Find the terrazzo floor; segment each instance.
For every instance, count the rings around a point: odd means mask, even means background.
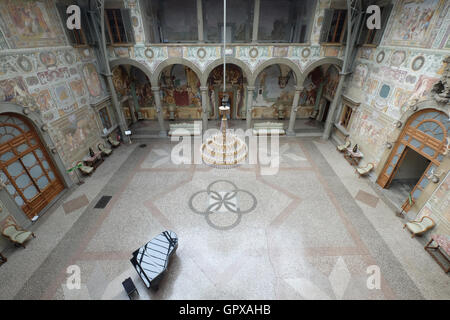
[[[5,253],[9,261],[0,267],[0,299],[128,299],[120,283],[130,276],[140,292],[138,299],[450,299],[450,279],[423,248],[423,240],[413,239],[402,228],[403,222],[377,194],[366,179],[358,179],[349,165],[331,142],[313,138],[286,137],[280,139],[280,168],[274,175],[261,165],[246,165],[228,170],[215,169],[202,165],[172,164],[171,154],[174,143],[167,139],[148,139],[145,148],[138,147],[143,141],[119,147],[83,185],[73,190],[32,227],[37,236],[25,249],[9,248]],[[132,252],[166,229],[176,232],[179,238],[179,246],[157,291],[146,289],[129,261]],[[67,280],[72,278],[67,268],[74,265],[80,268],[81,289],[69,289]],[[381,273],[381,288],[369,288],[367,282],[374,265]],[[113,196],[105,209],[94,209],[95,204],[103,196]],[[217,191],[223,201],[216,205],[208,190]]]

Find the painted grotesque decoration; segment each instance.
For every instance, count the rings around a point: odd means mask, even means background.
[[[284,89],[289,81],[291,73],[291,69],[288,67],[284,65],[279,65],[280,69],[279,84],[280,88]]]

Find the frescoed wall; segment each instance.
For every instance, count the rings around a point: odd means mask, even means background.
[[[8,102],[27,107],[39,114],[43,122],[48,125],[51,137],[66,167],[70,167],[74,161],[81,160],[88,152],[88,147],[96,147],[96,142],[100,140],[101,131],[97,124],[96,113],[90,105],[109,97],[103,78],[99,74],[94,53],[91,48],[73,48],[67,45],[56,8],[52,0],[31,1],[27,0],[0,0],[0,41],[1,45],[0,58],[0,102]]]
[[[438,234],[443,234],[450,235],[450,173],[443,177],[443,178],[438,187],[434,192],[426,203],[421,210],[418,217],[429,216],[436,222],[437,228],[433,231]]]
[[[396,14],[393,17],[390,32],[386,37],[386,41],[391,45],[406,46],[430,47],[443,21],[445,14],[444,6],[447,1],[443,0],[422,0],[420,1],[400,0],[397,6]]]
[[[289,113],[285,112],[291,108],[295,92],[295,77],[290,68],[279,65],[273,65],[268,67],[260,73],[255,82],[255,90],[253,104],[253,117],[256,119],[267,118],[272,119],[277,118],[280,113],[284,117],[291,114]]]
[[[365,161],[378,163],[386,147],[385,142],[388,141],[389,134],[395,130],[393,123],[401,118],[405,110],[405,104],[409,101],[418,101],[426,99],[433,86],[441,76],[444,70],[443,59],[450,54],[448,50],[443,50],[443,44],[448,41],[450,33],[446,32],[450,27],[449,12],[450,2],[437,0],[425,0],[417,1],[401,0],[396,3],[391,14],[381,45],[377,47],[360,47],[355,64],[355,70],[345,86],[344,94],[356,101],[361,102],[361,106],[352,115],[352,125],[350,129],[352,140],[358,143],[365,155]]]
[[[230,97],[231,111],[231,119],[239,119],[243,117],[245,113],[245,94],[244,86],[246,80],[241,69],[237,65],[231,64],[226,64],[226,94]],[[219,65],[210,72],[207,83],[209,89],[210,105],[209,118],[212,119],[217,118],[219,115],[218,109],[222,102],[223,91],[223,65]]]
[[[160,82],[160,86],[163,110],[166,118],[173,120],[180,119],[201,119],[201,105],[200,82],[196,74],[188,67],[180,64],[177,64],[166,67],[162,72]]]
[[[96,146],[101,140],[99,136],[100,130],[96,116],[91,110],[91,106],[83,106],[67,116],[55,121],[51,123],[50,132],[55,143],[55,144],[59,146],[59,153],[65,163],[72,164],[83,159],[88,153],[88,148],[91,147]]]
[[[0,26],[10,48],[26,48],[43,47],[64,45],[64,34],[60,27],[57,13],[52,0],[29,1],[30,0],[2,0],[0,3]]]

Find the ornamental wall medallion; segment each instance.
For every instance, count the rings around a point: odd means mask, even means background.
[[[33,68],[32,63],[28,58],[24,56],[20,56],[17,60],[17,63],[22,70],[22,71],[27,72],[31,72]]]
[[[197,51],[197,57],[201,59],[204,59],[206,57],[206,53],[205,49],[201,48],[200,47]]]
[[[422,56],[418,56],[412,61],[411,66],[412,70],[416,71],[420,70],[423,66],[425,62],[425,58]]]
[[[383,62],[383,61],[385,57],[385,53],[386,52],[383,51],[379,52],[376,58],[377,63],[379,63]]]
[[[308,58],[310,56],[311,52],[312,51],[308,48],[304,48],[301,53],[302,57],[304,58]]]
[[[259,53],[257,48],[252,48],[251,50],[250,48],[249,54],[251,58],[257,58]]]

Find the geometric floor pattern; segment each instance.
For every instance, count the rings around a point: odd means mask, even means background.
[[[203,165],[175,165],[169,160],[173,144],[165,139],[148,139],[146,148],[138,148],[137,144],[120,146],[68,200],[83,194],[89,195],[89,205],[68,215],[60,208],[44,216],[35,231],[38,237],[24,250],[9,250],[10,260],[0,268],[0,299],[128,299],[122,287],[122,281],[131,276],[139,291],[141,299],[415,299],[432,298],[449,299],[449,279],[423,249],[422,244],[401,229],[402,221],[378,198],[365,179],[356,177],[354,171],[329,142],[317,141],[312,138],[280,138],[280,168],[275,175],[264,175],[262,166],[249,164],[227,170],[219,170]],[[129,261],[132,252],[164,230],[174,231],[179,237],[179,246],[157,291],[147,290]],[[69,289],[67,268],[74,265],[80,268],[80,289]],[[104,209],[92,209],[103,194],[114,196]],[[374,268],[379,270],[379,289],[367,285]],[[45,228],[60,230],[57,241],[51,242],[52,233]]]

